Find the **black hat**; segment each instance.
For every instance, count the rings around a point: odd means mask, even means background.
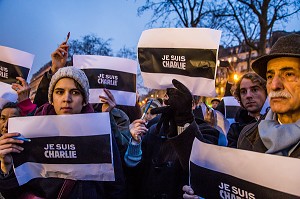
[[[211,100],[211,104],[213,101],[216,101],[220,103],[220,100],[216,98],[215,98]]]
[[[289,34],[291,35],[284,36],[279,38],[272,47],[269,54],[267,55],[262,56],[255,60],[252,64],[252,69],[258,74],[266,80],[267,63],[272,59],[280,57],[295,57],[300,58],[300,35],[298,34]]]

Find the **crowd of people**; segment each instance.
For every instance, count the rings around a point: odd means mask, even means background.
[[[191,153],[193,140],[196,138],[203,142],[219,146],[221,133],[216,127],[216,120],[213,113],[222,103],[218,98],[211,101],[213,108],[202,109],[199,97],[193,96],[188,88],[176,79],[172,81],[174,88],[167,88],[164,101],[154,101],[147,112],[145,118],[140,118],[145,110],[140,108],[138,104],[134,107],[117,106],[113,95],[108,89],[104,89],[106,96],[98,96],[102,104],[89,104],[89,80],[83,71],[71,66],[65,66],[68,55],[68,42],[64,42],[51,54],[52,64],[51,69],[45,73],[39,85],[35,98],[32,102],[29,98],[30,87],[23,78],[18,77],[19,83],[12,84],[12,88],[18,95],[18,102],[6,102],[1,109],[0,128],[1,132],[0,143],[0,159],[1,163],[0,178],[0,191],[4,198],[142,198],[172,198],[198,198],[189,184],[189,158]],[[300,35],[293,34],[280,38],[271,49],[270,53],[259,58],[253,62],[252,67],[254,71],[245,73],[235,85],[234,96],[240,104],[240,109],[236,112],[235,122],[231,124],[227,134],[228,147],[263,153],[300,158]],[[72,180],[57,178],[36,178],[19,187],[13,167],[13,153],[22,153],[24,141],[14,138],[20,136],[20,132],[9,132],[8,125],[9,118],[18,117],[57,115],[84,114],[95,112],[109,112],[112,132],[112,147],[115,181],[94,181]],[[268,96],[270,103],[270,108],[267,113],[262,115],[261,110]]]

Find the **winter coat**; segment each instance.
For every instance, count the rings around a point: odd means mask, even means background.
[[[131,198],[141,198],[145,199],[156,198],[173,199],[182,198],[183,192],[181,191],[183,185],[188,184],[188,170],[182,167],[177,154],[175,151],[172,140],[168,139],[163,127],[160,128],[159,132],[155,130],[157,125],[153,125],[145,136],[142,141],[142,161],[135,167],[126,169],[126,174],[128,182],[131,186],[130,190]],[[219,132],[215,129],[211,127],[203,121],[198,126],[196,122],[192,123],[203,132],[203,135],[209,139],[211,143],[217,144],[218,140]]]
[[[172,144],[175,151],[178,156],[181,165],[184,170],[187,171],[189,170],[189,160],[192,148],[192,145],[195,138],[196,138],[203,142],[210,144],[218,145],[219,131],[218,131],[207,124],[203,123],[199,125],[195,121],[189,125],[182,133],[176,136],[168,138]]]
[[[145,199],[156,198],[174,199],[182,197],[181,187],[184,185],[183,182],[187,183],[187,174],[184,175],[177,157],[173,152],[174,151],[172,146],[163,133],[162,131],[156,134],[155,130],[156,124],[150,129],[146,135],[143,139],[142,146],[142,160],[136,167],[127,169],[127,180],[129,180],[130,186],[130,198],[141,198]]]
[[[242,131],[238,140],[238,141],[237,145],[239,149],[242,149],[257,152],[265,153],[267,150],[267,149],[263,143],[259,135],[258,126],[258,125],[261,120],[258,121],[258,122],[247,125]],[[298,145],[290,155],[290,157],[296,158],[300,158],[300,145]]]
[[[233,148],[237,148],[237,142],[240,134],[243,128],[247,125],[253,123],[257,121],[254,117],[249,116],[248,112],[244,109],[240,109],[237,114],[236,118],[234,119],[238,122],[231,124],[229,130],[227,134],[227,138],[228,142],[227,146]]]

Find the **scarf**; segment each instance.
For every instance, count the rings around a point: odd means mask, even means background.
[[[276,114],[275,114],[270,110],[267,114],[265,119],[260,122],[258,126],[259,134],[263,143],[267,149],[266,153],[271,154],[275,154],[279,155],[288,156],[295,148],[294,146],[299,142],[300,138],[300,118],[297,122],[289,124],[279,124],[278,120],[276,118]]]

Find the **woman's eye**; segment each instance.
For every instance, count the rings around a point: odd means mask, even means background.
[[[63,93],[63,91],[56,91],[55,93],[59,95],[62,95]]]

